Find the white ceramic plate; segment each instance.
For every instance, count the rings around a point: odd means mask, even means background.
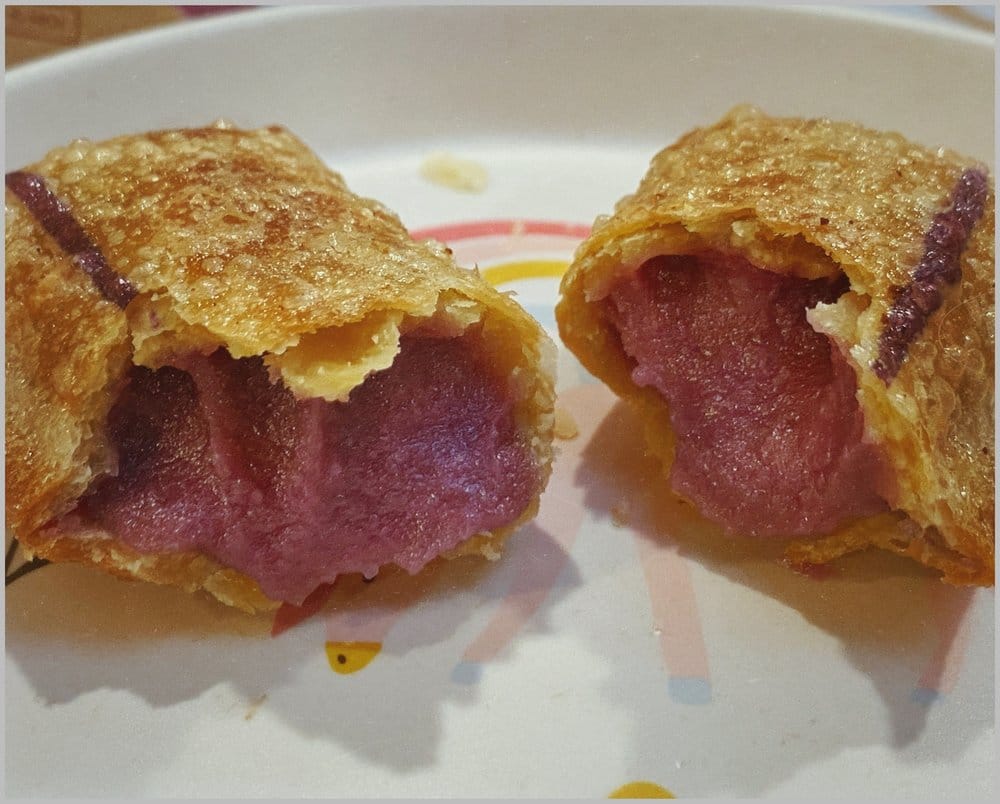
[[[977,797],[994,793],[994,594],[946,588],[910,563],[877,554],[849,558],[825,581],[801,576],[773,563],[692,540],[690,518],[647,492],[656,471],[642,456],[629,415],[563,353],[559,387],[582,433],[565,443],[538,520],[511,539],[504,560],[491,565],[463,559],[408,579],[339,584],[321,612],[274,637],[271,618],[254,619],[176,590],[120,582],[82,567],[49,566],[16,579],[6,594],[6,786],[10,796],[486,796],[605,797],[628,783],[646,782],[627,791],[694,796]],[[850,118],[994,162],[993,39],[843,12],[737,8],[445,7],[425,9],[265,9],[135,36],[13,70],[6,77],[6,162],[10,170],[71,139],[206,123],[222,116],[246,126],[282,122],[309,142],[359,192],[382,199],[413,229],[448,239],[462,260],[488,268],[551,330],[557,271],[594,218],[637,183],[651,155],[686,129],[713,121],[735,103],[753,102],[774,113]],[[429,183],[418,172],[424,157],[439,149],[478,161],[490,174],[486,192],[468,195]]]

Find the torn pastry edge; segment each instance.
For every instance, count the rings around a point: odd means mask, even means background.
[[[895,510],[848,523],[830,534],[810,543],[796,540],[785,548],[785,559],[793,564],[824,564],[853,553],[872,548],[883,549],[914,560],[941,573],[941,580],[954,585],[993,585],[993,573],[970,558],[949,548],[938,530],[932,526],[923,528],[903,511]]]
[[[530,450],[539,475],[539,488],[544,489],[551,473],[551,435],[554,425],[554,381],[558,354],[554,343],[539,329],[537,337],[522,339],[527,314],[513,315],[502,301],[500,309],[492,308],[488,300],[471,298],[456,287],[440,289],[432,303],[415,311],[374,310],[346,326],[356,326],[363,337],[367,330],[376,335],[372,350],[361,349],[349,378],[351,386],[331,389],[343,399],[374,372],[390,366],[399,350],[399,337],[424,326],[445,337],[460,337],[471,325],[482,324],[491,351],[500,352],[500,341],[518,342],[519,348],[499,370],[507,372],[519,428],[532,434]],[[53,561],[92,564],[124,580],[140,580],[179,588],[188,593],[204,591],[226,604],[250,613],[276,610],[282,603],[265,596],[254,579],[203,554],[190,551],[175,553],[142,553],[122,543],[111,534],[90,524],[73,530],[71,535],[50,524],[16,536],[27,559],[37,556]],[[475,533],[430,562],[472,555],[499,560],[505,540],[538,513],[540,493],[515,520],[492,532]],[[156,365],[183,351],[211,352],[223,345],[201,326],[180,324],[179,332],[168,331],[156,350],[151,350],[145,357]],[[272,379],[279,378],[299,396],[322,397],[308,377],[296,387],[294,360],[278,360],[269,363]],[[103,472],[92,473],[85,487],[70,501],[74,503]],[[528,368],[537,359],[541,377],[534,379]],[[132,365],[145,365],[134,357],[124,361],[124,373]],[[341,329],[337,325],[318,331],[333,336]],[[301,340],[278,356],[295,354]],[[122,376],[110,377],[108,386],[121,383]],[[332,391],[320,381],[320,391]],[[389,355],[386,366],[377,365]],[[264,354],[265,363],[274,355]],[[134,301],[149,297],[144,293]],[[550,379],[551,388],[542,378]]]
[[[664,255],[681,255],[711,250],[745,257],[757,268],[808,279],[846,275],[851,287],[838,301],[823,306],[837,315],[851,317],[842,302],[849,295],[848,303],[860,302],[850,328],[855,332],[879,329],[870,322],[873,317],[881,321],[885,305],[874,305],[861,276],[863,268],[807,237],[801,230],[780,231],[753,219],[754,209],[741,209],[737,213],[699,219],[697,227],[678,220],[640,219],[619,231],[612,231],[613,218],[597,219],[591,238],[580,246],[573,260],[584,270],[567,272],[561,292],[565,295],[575,285],[594,318],[609,326],[594,308],[618,282],[636,272],[648,259]],[[941,572],[943,581],[957,585],[993,583],[994,579],[977,558],[954,549],[961,538],[952,540],[938,528],[939,521],[918,521],[902,506],[906,495],[916,497],[911,485],[893,490],[889,512],[846,524],[814,540],[814,553],[805,540],[790,540],[786,556],[789,561],[825,562],[870,547],[882,548],[914,559]],[[877,445],[887,457],[897,484],[899,477],[918,473],[906,471],[906,458],[896,460],[905,440],[891,435],[906,424],[892,399],[892,388],[878,381],[870,367],[875,355],[862,338],[855,336],[846,351],[839,326],[834,328],[821,310],[806,316],[812,328],[829,338],[833,347],[839,349],[855,373],[857,388],[856,396],[865,418],[865,439]],[[669,404],[649,388],[637,388],[626,376],[617,376],[607,383],[620,395],[644,411],[646,440],[651,452],[661,460],[667,478],[673,461],[674,439],[672,427],[658,433],[655,420],[669,422]],[[879,406],[894,413],[885,419],[889,428],[874,429],[870,412]],[[573,330],[580,322],[579,315],[557,312]],[[759,244],[761,232],[768,247],[747,249],[747,242]],[[596,249],[589,246],[595,237],[603,237],[603,244]],[[812,265],[801,260],[812,257]],[[899,518],[890,522],[885,516]]]

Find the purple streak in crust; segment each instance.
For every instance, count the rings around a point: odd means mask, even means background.
[[[952,192],[950,208],[936,215],[924,238],[924,253],[909,283],[895,288],[893,303],[883,318],[883,329],[879,339],[879,354],[871,365],[875,373],[887,386],[892,382],[905,360],[908,348],[924,328],[930,315],[941,306],[943,286],[957,283],[961,278],[961,258],[975,225],[982,215],[988,190],[987,175],[981,169],[971,168],[963,172]]]
[[[64,252],[70,256],[75,264],[89,276],[100,293],[109,301],[124,309],[137,294],[136,288],[124,277],[114,271],[108,264],[100,250],[86,234],[67,205],[48,188],[43,177],[27,172],[17,171],[6,174],[5,184],[25,205],[29,212],[53,238]]]

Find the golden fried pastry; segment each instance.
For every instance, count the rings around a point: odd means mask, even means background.
[[[994,190],[985,165],[943,149],[926,149],[897,135],[830,120],[776,119],[750,107],[738,107],[713,126],[692,131],[656,156],[636,192],[617,203],[613,216],[599,218],[564,278],[556,316],[562,338],[587,369],[643,413],[650,448],[661,459],[673,490],[732,535],[787,540],[788,558],[816,564],[870,546],[893,550],[939,570],[950,583],[992,585],[994,573]]]
[[[226,603],[250,610],[300,602],[316,587],[346,572],[373,574],[389,563],[415,573],[439,555],[496,554],[501,540],[535,513],[552,458],[554,347],[533,318],[471,271],[457,266],[445,246],[413,241],[397,217],[375,201],[357,197],[296,138],[278,126],[249,132],[222,125],[71,144],[6,177],[7,429],[7,522],[28,553],[55,561],[91,562],[121,576],[207,590]]]

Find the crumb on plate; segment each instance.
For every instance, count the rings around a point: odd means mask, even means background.
[[[565,408],[557,404],[555,410],[554,434],[556,438],[564,440],[570,440],[576,437],[579,433],[578,427],[571,413]]]
[[[611,514],[612,523],[617,527],[623,527],[628,525],[628,506],[624,503],[620,503],[612,507]]]
[[[485,190],[488,182],[488,175],[485,167],[474,161],[460,158],[445,152],[436,152],[429,155],[421,165],[420,172],[422,176],[433,183],[463,192],[480,193]]]

